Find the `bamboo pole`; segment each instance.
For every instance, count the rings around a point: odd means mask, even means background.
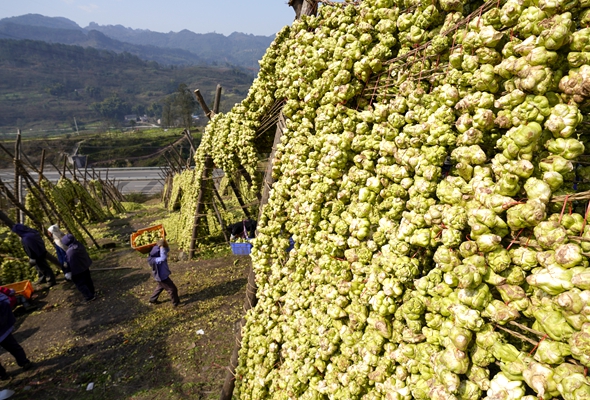
[[[0,219],[6,226],[12,230],[15,224],[15,222],[3,212],[0,209]],[[48,252],[46,252],[45,258],[50,262],[55,265],[61,268],[61,265],[55,256]],[[44,229],[42,225],[37,227],[37,228],[41,234],[45,234],[46,237],[52,242],[53,239],[49,236],[48,232]],[[1,186],[6,189],[3,183],[1,183]]]
[[[216,88],[216,94],[214,99],[214,103],[213,110],[214,115],[219,113],[220,100],[221,98],[222,88],[220,84],[218,84]]]
[[[272,174],[273,161],[276,153],[277,147],[280,142],[285,126],[285,120],[282,111],[279,116],[279,120],[277,123],[277,127],[274,140],[273,145],[266,170],[263,182],[262,195],[260,202],[259,219],[262,213],[263,206],[267,203],[271,188],[274,182]]]
[[[191,148],[191,158],[194,157],[195,153],[196,153],[196,149],[194,145],[192,134],[191,135],[190,129],[186,129],[182,132],[187,136],[187,139]]]
[[[183,159],[181,155],[177,149],[173,146],[171,146],[172,150],[173,150],[175,155],[177,156],[180,161],[177,161],[181,169],[181,170],[185,169],[185,168],[182,163]]]
[[[208,119],[212,119],[214,115],[207,105],[199,89],[195,89],[194,92],[200,105]]]
[[[18,129],[15,143],[14,162],[14,190],[16,195],[16,199],[22,204],[23,201],[22,196],[22,181],[20,177],[20,173],[17,164],[20,159],[21,155],[21,131],[22,130]],[[24,217],[23,213],[19,210],[17,210],[17,222],[24,223]]]
[[[71,215],[74,220],[78,226],[80,226],[87,235],[91,240],[98,250],[99,248],[100,250],[100,246],[98,243],[79,218],[72,211]],[[59,171],[56,166],[52,163],[50,162],[51,165]],[[55,192],[59,194],[59,190]],[[65,176],[65,171],[64,174]]]
[[[43,177],[43,173],[44,169],[45,161],[46,154],[45,149],[42,149],[41,160],[38,173],[38,184],[40,185],[42,181]]]
[[[237,186],[233,179],[230,178],[229,181],[230,186],[232,189],[246,217],[246,218],[251,219],[249,212],[242,197],[238,187]]]
[[[221,206],[224,210],[228,210],[227,209],[216,187],[214,181],[212,185],[213,187],[213,191],[215,196],[219,202]]]
[[[198,230],[199,223],[203,206],[204,188],[206,184],[206,179],[208,175],[208,170],[211,169],[213,162],[211,156],[206,156],[204,168],[201,178],[201,183],[197,200],[197,204],[196,206],[192,233],[189,250],[189,260],[193,258],[195,250],[196,244],[196,238]]]
[[[46,205],[48,205],[54,216],[47,214],[50,219],[57,219],[60,223],[64,222],[62,217],[60,213],[54,208],[49,198],[45,192],[41,187],[41,185],[36,182],[28,172],[22,163],[22,161],[19,161],[19,166],[21,175],[28,179],[31,183],[44,199],[41,203],[45,202]],[[37,173],[41,181],[44,177],[43,173],[35,167],[33,163],[27,157],[26,153],[20,153],[28,163],[33,170],[33,171]]]
[[[51,214],[47,208],[44,200],[41,193],[37,190],[34,189],[32,184],[31,184],[27,178],[25,178],[24,181],[30,194],[35,197],[40,204],[43,210],[49,221],[54,220],[55,216]],[[34,180],[33,183],[35,183]]]
[[[222,218],[218,208],[216,204],[215,199],[212,198],[212,205],[217,218],[221,228],[225,240],[229,245],[229,238],[228,238],[224,222]],[[209,185],[213,185],[212,181]]]
[[[88,157],[86,157],[85,162],[83,180],[84,180],[84,184],[86,187],[87,181],[87,175],[88,161]]]

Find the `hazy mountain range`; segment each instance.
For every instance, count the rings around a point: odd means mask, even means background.
[[[80,46],[112,51],[119,53],[127,52],[145,60],[158,62],[163,65],[234,65],[258,70],[258,63],[275,36],[259,36],[234,32],[230,36],[214,33],[199,34],[186,30],[175,32],[163,33],[146,30],[126,28],[120,25],[108,25],[104,26],[93,23],[84,28],[69,19],[61,17],[48,17],[37,14],[29,14],[21,16],[0,19],[0,39],[20,40],[25,39]]]

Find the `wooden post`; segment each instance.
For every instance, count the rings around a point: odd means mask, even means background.
[[[203,210],[203,205],[204,190],[206,183],[206,179],[208,175],[208,171],[212,168],[213,162],[212,158],[210,156],[206,156],[204,168],[201,178],[201,182],[195,211],[193,227],[189,250],[189,260],[193,258],[196,246],[196,239],[201,213]]]
[[[23,203],[22,186],[22,181],[20,175],[19,169],[17,164],[21,157],[21,131],[22,130],[18,129],[15,143],[14,164],[15,169],[14,174],[14,189],[16,198],[21,204]],[[19,209],[17,209],[17,222],[24,223],[24,216],[23,212]]]
[[[25,177],[24,181],[30,194],[34,196],[39,202],[41,207],[43,210],[49,221],[53,221],[56,216],[51,214],[49,210],[46,206],[43,196],[39,190],[34,190],[33,186],[26,177]],[[34,180],[31,183],[36,184]],[[29,176],[28,177],[29,179],[33,179]],[[60,223],[63,221],[59,221]]]
[[[178,158],[179,159],[178,163],[182,171],[183,168],[184,170],[183,162],[182,164],[183,159],[182,156],[174,146],[171,146],[171,147]]]
[[[84,175],[84,184],[86,187],[87,181],[87,174],[88,162],[88,158],[87,156],[85,160]]]
[[[265,173],[263,182],[262,195],[260,203],[259,214],[259,220],[262,213],[263,206],[267,203],[271,187],[274,182],[272,175],[272,171],[273,161],[276,153],[277,147],[279,143],[285,127],[285,120],[282,111],[277,122],[277,127],[274,140],[273,145]]]
[[[215,188],[215,184],[213,181],[212,185],[213,191],[215,196],[219,202],[221,206],[224,210],[228,210],[227,209],[216,187]]]
[[[213,115],[211,110],[210,110],[201,94],[199,89],[196,89],[194,92],[200,105],[208,119],[212,119]]]
[[[250,219],[250,215],[240,193],[239,189],[233,179],[229,178],[229,183],[246,217],[246,218]]]
[[[13,195],[0,178],[0,188],[4,190],[5,193],[12,203],[16,207],[23,212],[23,214],[27,216],[36,227],[41,231],[45,230],[44,229],[41,222],[36,219],[36,217],[27,210],[22,203],[20,203],[15,195]]]
[[[194,144],[192,135],[190,131],[190,129],[186,129],[182,132],[187,136],[187,139],[191,148],[191,158],[195,156],[196,150]]]
[[[219,113],[220,100],[221,96],[222,89],[221,85],[218,84],[216,88],[216,94],[214,99],[214,103],[213,110],[214,115]]]
[[[62,178],[65,178],[65,173],[67,165],[67,155],[64,154],[64,158],[63,165],[62,173],[61,174]]]
[[[42,181],[46,154],[45,151],[45,149],[42,149],[41,160],[38,175],[38,184],[40,185]]]
[[[70,214],[78,226],[80,226],[90,239],[97,248],[98,249],[100,249],[100,245],[99,245],[91,234],[87,229],[85,226],[73,212]],[[59,171],[59,170],[54,164],[50,162],[50,163],[55,169]],[[59,194],[59,191],[55,192]],[[64,174],[65,176],[65,171]]]
[[[1,210],[0,211],[0,221],[2,221],[8,228],[12,229],[12,228],[15,224],[16,223]]]
[[[5,225],[11,229],[15,224],[15,222],[10,219],[5,213],[0,210],[0,221],[2,221]],[[47,252],[45,258],[50,262],[59,267],[61,267],[61,265],[58,261],[56,257],[51,254],[52,253]],[[47,231],[41,226],[36,229],[41,229],[39,232],[47,237],[52,241],[52,239],[49,235]]]
[[[64,219],[58,211],[54,206],[45,192],[41,187],[41,186],[37,184],[23,167],[21,170],[24,176],[29,179],[29,180],[37,190],[41,196],[43,196],[45,204],[47,205],[53,214],[55,219],[56,219],[61,223],[64,228],[70,229],[66,223]],[[41,172],[35,171],[39,174]],[[33,168],[35,167],[31,165]]]
[[[218,209],[214,198],[212,198],[212,205],[217,218],[219,223],[221,227],[222,232],[226,242],[229,243],[229,239],[226,231],[224,222]],[[212,181],[210,185],[213,185]]]
[[[295,11],[296,15],[295,19],[300,19],[301,15],[315,15],[317,12],[317,8],[318,0],[290,0],[288,3],[289,6],[293,7],[294,11]]]

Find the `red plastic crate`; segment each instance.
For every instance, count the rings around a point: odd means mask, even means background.
[[[165,238],[165,230],[162,224],[151,226],[151,227],[141,229],[131,234],[131,240],[130,238],[131,247],[135,250],[139,251],[140,253],[145,254],[149,253],[150,251],[156,243],[156,242],[141,246],[135,247],[135,239],[143,233],[146,232],[160,230],[160,238]]]

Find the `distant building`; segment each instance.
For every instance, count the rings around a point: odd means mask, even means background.
[[[129,114],[131,115],[125,115],[124,118],[125,121],[135,121],[137,122],[139,120],[137,115],[133,114]]]
[[[76,166],[74,167],[79,168],[83,168],[86,166],[87,160],[87,156],[85,155],[74,155],[68,157],[71,164]]]

